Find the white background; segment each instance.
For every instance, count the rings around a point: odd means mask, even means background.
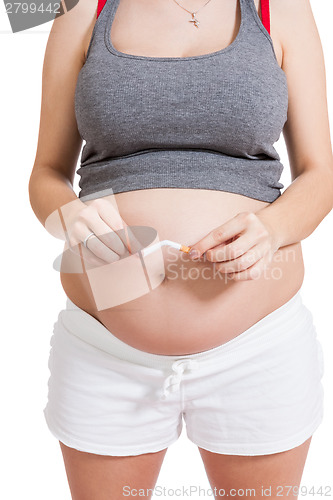
[[[71,500],[58,440],[50,434],[44,420],[43,411],[47,396],[49,342],[58,313],[65,304],[65,297],[58,274],[52,267],[53,259],[62,251],[63,243],[49,235],[32,212],[28,197],[28,182],[35,156],[40,112],[42,64],[51,22],[20,33],[12,34],[7,16],[1,3],[0,31],[1,65],[2,72],[1,85],[1,192],[1,250],[2,254],[1,279],[3,293],[1,323],[1,452],[3,459],[0,487],[0,495],[2,499]],[[306,271],[302,292],[304,302],[311,309],[325,356],[325,373],[323,379],[325,394],[325,412],[324,421],[313,437],[301,484],[307,487],[331,486],[333,496],[332,457],[333,434],[332,355],[332,243],[333,213],[331,212],[310,237],[302,242]],[[193,485],[208,489],[209,484],[196,446],[187,439],[184,425],[182,437],[168,450],[157,484],[171,488]],[[333,12],[332,0],[312,0],[311,4],[322,41],[326,65],[329,114],[333,117],[333,33],[331,23]],[[281,181],[286,185],[290,183],[288,158],[282,136],[276,146],[285,168]],[[191,499],[200,498],[192,494]]]

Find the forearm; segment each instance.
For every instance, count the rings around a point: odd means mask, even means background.
[[[308,170],[298,176],[290,185],[278,199],[266,207],[256,212],[263,222],[268,223],[277,238],[279,248],[280,247],[299,242],[309,236],[325,217],[333,209],[333,170],[328,168],[326,169],[318,169]]]
[[[31,206],[37,218],[50,233],[59,238],[64,239],[64,230],[60,215],[61,211],[59,209],[66,206],[74,210],[84,207],[84,203],[80,201],[75,193],[69,180],[61,173],[51,168],[43,168],[32,173],[29,183],[29,197]],[[52,214],[52,217],[48,217]]]

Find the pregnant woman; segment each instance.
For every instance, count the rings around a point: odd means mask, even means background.
[[[216,498],[222,497],[221,489],[251,488],[262,497],[262,486],[271,488],[271,497],[288,496],[283,485],[299,486],[312,435],[323,419],[322,354],[311,312],[302,301],[301,290],[304,274],[301,241],[310,235],[333,207],[333,163],[326,94],[324,61],[320,39],[308,0],[195,0],[99,0],[81,0],[76,7],[53,22],[45,54],[40,130],[36,157],[29,185],[31,205],[40,222],[57,237],[53,216],[58,215],[71,254],[87,266],[83,272],[62,268],[61,277],[67,305],[59,314],[51,341],[48,403],[44,411],[49,429],[59,440],[72,496],[75,500],[106,500],[140,495],[150,499],[168,446],[178,439],[184,422],[188,438],[197,445]],[[170,240],[192,248],[189,254],[164,245],[149,262],[130,243],[140,242],[139,228],[153,228],[159,241]],[[279,182],[283,167],[273,145],[283,132],[290,160],[291,182],[287,189]],[[73,191],[73,180],[83,140],[78,195]],[[131,296],[143,275],[149,290]],[[121,264],[124,274],[113,280],[112,269]],[[136,258],[142,276],[128,271]],[[112,303],[110,298],[128,292],[128,299]],[[97,288],[110,303],[100,306]]]

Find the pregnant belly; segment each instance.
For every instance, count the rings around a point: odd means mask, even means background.
[[[101,309],[96,305],[96,296],[87,274],[61,273],[61,280],[65,293],[78,306],[96,318],[115,336],[135,348],[156,354],[183,355],[202,351],[221,345],[248,328],[291,298],[301,286],[304,274],[301,244],[297,243],[279,249],[270,265],[258,280],[236,281],[228,280],[216,270],[216,265],[206,259],[193,261],[186,254],[165,246],[158,253],[159,265],[155,265],[152,257],[150,269],[150,282],[158,284],[146,292],[121,304]],[[236,194],[217,191],[186,189],[151,189],[114,194],[120,215],[129,226],[150,226],[156,230],[160,241],[166,239],[191,246],[208,233],[240,212],[249,210],[254,212],[269,204]],[[104,288],[104,295],[113,295],[119,285],[111,280]]]

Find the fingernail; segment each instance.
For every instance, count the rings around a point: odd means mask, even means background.
[[[188,255],[191,257],[189,258],[198,258],[200,257],[200,253],[199,251],[195,249],[191,249]]]

